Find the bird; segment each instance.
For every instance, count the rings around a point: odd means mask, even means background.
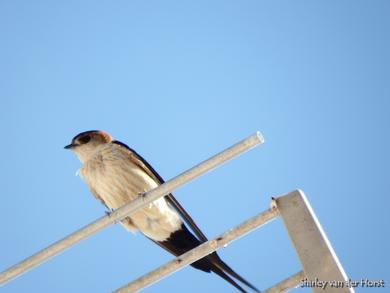
[[[112,138],[107,132],[100,130],[89,130],[77,134],[65,148],[74,152],[83,166],[77,171],[81,178],[85,181],[91,192],[110,212],[124,205],[150,190],[164,183],[163,179],[148,162],[135,151],[125,144]],[[139,232],[155,243],[175,256],[179,256],[188,251],[207,241],[206,237],[191,217],[171,193],[154,201],[147,206],[138,210],[120,221],[121,225],[127,230],[133,232]],[[260,292],[257,288],[242,277],[226,264],[217,253],[214,252],[192,263],[191,266],[201,271],[209,273],[213,272],[228,282],[241,292],[248,292],[242,287],[242,283],[255,292]]]

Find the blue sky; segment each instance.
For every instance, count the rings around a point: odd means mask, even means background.
[[[151,163],[166,180],[257,130],[264,134],[266,143],[174,193],[210,238],[268,208],[271,197],[299,188],[305,192],[348,275],[353,279],[365,278],[390,280],[388,265],[390,243],[388,229],[390,144],[389,19],[390,6],[388,1],[346,1],[22,1],[1,1],[0,6],[0,132],[2,137],[0,175],[2,206],[0,217],[1,244],[0,255],[1,271],[104,214],[104,209],[90,194],[84,183],[74,174],[80,165],[75,156],[62,148],[79,132],[91,129],[103,129],[135,149]],[[114,225],[4,286],[2,292],[109,292],[173,258],[141,235],[131,235],[118,225]],[[281,221],[277,220],[219,251],[222,258],[247,279],[263,289],[300,270],[300,265]],[[216,276],[187,268],[148,288],[144,292],[237,292]],[[359,291],[383,292],[387,289],[360,289]]]

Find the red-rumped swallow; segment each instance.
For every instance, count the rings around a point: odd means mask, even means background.
[[[92,194],[109,209],[114,210],[133,200],[138,196],[164,183],[162,177],[153,169],[149,163],[133,150],[123,143],[113,139],[110,135],[102,131],[93,130],[80,133],[73,138],[71,143],[64,148],[70,149],[77,155],[83,166],[79,171],[80,175],[87,184]],[[207,241],[206,237],[188,214],[173,196],[169,194],[153,202],[146,207],[135,212],[120,222],[128,230],[134,232],[139,231],[155,243],[176,256],[180,255]],[[213,272],[220,276],[242,292],[246,292],[236,281],[241,282],[256,292],[261,292],[234,271],[233,271],[215,252],[191,264],[195,268],[208,273]],[[184,223],[183,219],[194,233],[191,233]]]

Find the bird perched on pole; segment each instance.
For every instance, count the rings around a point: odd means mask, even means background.
[[[91,130],[76,135],[65,149],[70,149],[75,153],[83,165],[79,173],[95,197],[99,200],[110,210],[116,209],[133,200],[138,196],[164,183],[161,177],[140,155],[123,143],[113,139],[109,134],[103,131]],[[175,198],[170,194],[156,200],[147,206],[133,213],[120,222],[128,230],[134,232],[139,231],[155,243],[176,256],[181,255],[208,240],[192,219]],[[216,252],[190,264],[195,268],[208,273],[214,272],[242,292],[246,292],[236,281],[241,282],[256,292],[260,291],[230,268],[227,264],[223,262]],[[188,229],[184,222],[190,227],[193,233]]]

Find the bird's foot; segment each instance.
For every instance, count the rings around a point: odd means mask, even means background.
[[[109,211],[105,211],[106,216],[110,217],[112,213],[114,210],[115,209],[110,209]],[[119,222],[117,219],[114,223],[114,224],[118,224]]]

